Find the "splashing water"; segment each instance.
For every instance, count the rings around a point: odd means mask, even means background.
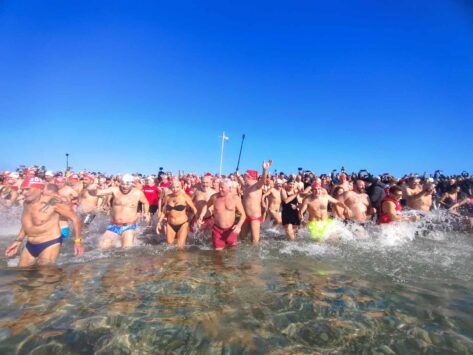
[[[287,241],[282,228],[264,224],[261,244],[256,247],[243,240],[237,249],[220,252],[212,251],[209,234],[197,233],[189,237],[187,250],[181,252],[165,245],[164,239],[153,234],[153,230],[140,227],[137,246],[129,250],[96,250],[97,243],[108,222],[108,218],[98,216],[88,229],[86,239],[87,252],[81,257],[72,257],[72,241],[65,241],[57,267],[28,270],[8,269],[6,257],[0,258],[3,266],[0,276],[0,349],[3,353],[51,352],[56,353],[195,353],[210,354],[233,353],[273,353],[277,354],[325,352],[360,353],[473,353],[473,239],[461,227],[459,221],[440,211],[433,211],[415,223],[400,223],[381,227],[376,225],[361,226],[334,222],[330,237],[321,242],[314,242],[305,229],[300,230],[296,241]],[[19,230],[19,210],[0,220],[0,246],[5,249]]]

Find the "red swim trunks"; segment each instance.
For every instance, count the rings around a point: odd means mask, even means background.
[[[254,221],[258,221],[262,223],[263,221],[263,220],[262,216],[258,217],[246,217],[245,222],[249,222],[247,223]]]
[[[227,229],[220,228],[214,224],[212,228],[212,235],[213,245],[214,249],[221,249],[225,248],[225,246],[229,247],[233,247],[237,245],[238,234],[233,231],[233,226]]]

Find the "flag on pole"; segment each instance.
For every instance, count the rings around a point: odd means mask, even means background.
[[[223,139],[226,141],[230,140],[229,139],[229,137],[224,134],[226,133],[223,133]]]

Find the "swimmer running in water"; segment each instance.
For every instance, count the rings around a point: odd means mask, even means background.
[[[134,188],[134,178],[131,174],[126,174],[121,177],[119,186],[113,186],[109,188],[101,190],[97,190],[96,195],[99,196],[113,195],[113,200],[111,214],[112,219],[101,239],[98,246],[103,249],[112,247],[116,238],[121,237],[122,248],[128,248],[133,246],[137,227],[136,222],[138,218],[137,206],[140,201],[143,205],[143,213],[146,222],[149,222],[149,204],[142,190]]]
[[[184,249],[189,230],[188,218],[186,210],[188,206],[192,210],[193,214],[197,214],[197,209],[189,196],[184,191],[179,180],[176,179],[171,182],[170,188],[172,192],[166,196],[163,203],[163,207],[158,220],[158,225],[162,223],[165,217],[167,218],[166,235],[168,245],[173,245],[175,240],[177,239],[177,249]]]
[[[236,193],[232,192],[233,182],[228,179],[223,179],[219,185],[219,192],[213,195],[209,200],[207,204],[202,210],[198,217],[197,224],[201,226],[204,217],[208,209],[213,208],[214,222],[212,229],[212,237],[214,249],[219,251],[224,249],[226,247],[235,247],[238,242],[238,235],[246,218],[245,211],[241,199]],[[240,217],[238,223],[236,223],[236,212],[240,212]]]
[[[243,205],[245,209],[246,219],[242,227],[241,237],[244,238],[251,232],[253,244],[258,244],[260,239],[260,230],[262,221],[262,206],[261,206],[264,184],[267,178],[267,174],[268,168],[272,165],[272,161],[263,162],[263,171],[262,178],[258,179],[258,172],[254,170],[247,170],[244,176],[244,182],[242,183],[243,189]]]
[[[421,218],[417,215],[407,216],[402,216],[400,213],[402,208],[399,202],[403,196],[403,192],[401,187],[394,185],[389,188],[389,195],[382,200],[380,209],[381,209],[378,221],[378,224],[387,224],[392,222],[401,221],[417,221]]]
[[[62,202],[43,193],[45,185],[41,179],[35,177],[25,179],[21,186],[25,198],[23,214],[21,218],[22,226],[20,231],[16,239],[6,250],[5,254],[9,257],[15,256],[24,238],[28,237],[25,247],[20,256],[19,267],[26,267],[36,264],[41,265],[54,264],[58,257],[62,240],[59,222],[60,217],[72,220],[75,234],[74,249],[75,255],[83,255],[84,249],[81,238],[81,227],[79,218],[73,211],[69,205]]]
[[[349,209],[343,202],[339,201],[328,194],[326,190],[321,187],[320,183],[316,181],[312,186],[312,194],[304,198],[300,211],[300,219],[303,220],[304,213],[307,210],[309,214],[308,223],[308,228],[312,238],[316,239],[320,239],[327,236],[329,228],[333,221],[328,215],[328,203],[341,207],[345,210],[345,215],[350,215]]]

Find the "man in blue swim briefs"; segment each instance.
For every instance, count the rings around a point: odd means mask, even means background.
[[[21,186],[24,197],[24,210],[21,218],[22,226],[20,231],[16,239],[6,250],[5,254],[9,257],[15,256],[24,238],[28,237],[25,247],[20,256],[19,267],[26,267],[36,264],[41,265],[54,264],[58,256],[62,242],[61,232],[59,223],[60,217],[70,219],[74,227],[75,236],[74,251],[75,255],[82,255],[84,251],[80,236],[81,228],[79,217],[74,213],[70,205],[63,203],[60,199],[54,198],[43,193],[45,185],[43,181],[35,176],[24,180]]]
[[[112,219],[101,239],[99,243],[99,248],[104,249],[112,247],[117,237],[121,237],[122,247],[125,248],[132,247],[134,243],[134,239],[136,232],[136,222],[138,218],[137,206],[140,201],[143,205],[142,212],[146,222],[149,222],[150,217],[149,210],[149,204],[147,199],[142,190],[134,187],[134,178],[131,174],[126,174],[121,177],[119,186],[115,186],[97,191],[96,195],[101,196],[112,195],[113,199],[111,211],[111,215]]]

